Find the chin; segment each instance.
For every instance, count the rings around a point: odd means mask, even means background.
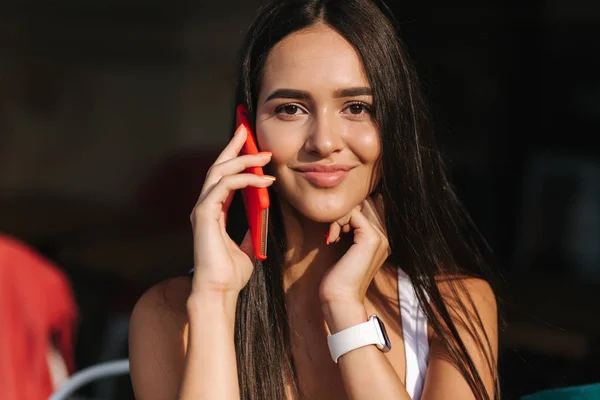
[[[342,212],[334,213],[330,212],[326,213],[320,212],[310,212],[313,210],[298,210],[304,217],[311,221],[322,223],[331,223],[341,218],[351,210],[345,210]]]
[[[355,201],[349,196],[342,194],[334,194],[322,195],[311,193],[307,193],[302,196],[296,197],[289,203],[295,210],[309,220],[321,223],[330,223],[339,219],[351,212],[354,207],[362,201],[360,198]]]

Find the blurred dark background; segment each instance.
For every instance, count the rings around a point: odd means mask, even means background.
[[[78,368],[127,355],[127,318],[136,299],[152,284],[169,276],[184,274],[193,262],[188,217],[206,170],[230,134],[234,74],[238,46],[260,0],[185,1],[122,0],[42,2],[33,0],[0,4],[0,231],[23,240],[64,269],[72,283],[80,313],[76,352]],[[389,1],[401,25],[401,33],[418,67],[431,108],[440,145],[459,194],[494,251],[494,261],[502,275],[500,297],[507,327],[501,334],[501,381],[506,400],[547,388],[600,382],[600,294],[600,148],[594,140],[600,130],[600,2],[592,0]],[[132,398],[127,378],[85,389],[112,398]]]

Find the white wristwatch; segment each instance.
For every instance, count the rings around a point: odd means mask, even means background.
[[[337,363],[339,358],[343,355],[355,349],[369,345],[376,345],[378,349],[384,352],[390,351],[392,346],[390,342],[383,322],[376,315],[372,315],[367,322],[345,329],[332,335],[329,335],[327,339],[330,352],[333,361]]]

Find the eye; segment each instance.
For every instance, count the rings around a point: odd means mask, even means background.
[[[347,110],[350,114],[355,115],[370,114],[371,112],[371,106],[365,103],[359,102],[355,102],[347,106],[345,110]]]
[[[282,114],[291,116],[295,115],[299,115],[299,112],[302,112],[302,110],[298,105],[294,104],[285,104],[276,108],[275,111],[276,114]]]

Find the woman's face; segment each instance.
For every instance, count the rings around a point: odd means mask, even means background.
[[[370,111],[373,105],[373,98],[361,61],[353,47],[339,34],[327,26],[319,25],[288,35],[273,48],[266,60],[262,84],[258,98],[256,120],[257,139],[261,150],[274,153],[268,170],[277,177],[276,188],[282,202],[287,203],[309,219],[319,222],[331,222],[343,216],[368,196],[375,182],[376,166],[380,153],[380,138]]]

